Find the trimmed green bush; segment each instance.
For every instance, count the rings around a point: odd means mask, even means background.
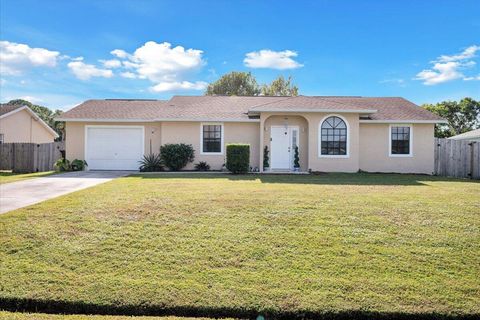
[[[191,144],[182,144],[166,144],[160,147],[160,156],[163,163],[166,167],[173,171],[177,171],[183,169],[189,162],[193,162],[194,158],[194,150]]]
[[[269,168],[269,151],[268,146],[265,146],[264,149],[263,161],[263,165],[264,169]]]
[[[294,151],[294,168],[300,168],[299,157],[299,150],[298,146],[295,146]]]
[[[81,171],[85,170],[85,169],[88,165],[86,161],[84,160],[74,159],[71,163],[71,169],[74,171]]]
[[[69,160],[64,158],[61,158],[57,160],[54,165],[56,171],[61,171],[59,172],[66,171],[70,171],[71,169],[71,164]]]
[[[231,172],[235,174],[247,173],[249,170],[250,145],[246,144],[228,144],[226,147],[226,168]]]

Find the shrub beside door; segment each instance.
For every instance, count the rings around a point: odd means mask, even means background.
[[[248,173],[250,165],[249,161],[250,157],[250,145],[246,144],[228,144],[226,147],[226,168],[231,172],[235,174]]]

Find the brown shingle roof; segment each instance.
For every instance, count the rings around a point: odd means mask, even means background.
[[[250,115],[265,111],[294,112],[292,111],[313,112],[327,110],[338,112],[352,112],[367,113],[370,120],[401,120],[432,121],[443,120],[440,117],[402,98],[396,97],[381,97],[377,98],[367,97],[326,97],[308,96],[288,97],[236,96],[174,96],[169,101],[153,100],[89,100],[63,114],[61,118],[67,120],[93,119],[98,120],[145,120],[149,121],[160,120],[218,121],[223,120],[237,121],[242,120],[248,120]]]
[[[4,104],[0,104],[0,116],[15,110],[24,106],[21,105],[16,105]]]
[[[122,100],[118,99],[108,99],[104,100],[88,100],[68,111],[62,114],[61,119],[79,119],[114,120],[118,119],[131,120],[152,120],[156,118],[161,110],[166,106],[167,101],[157,100],[132,100],[128,99]]]

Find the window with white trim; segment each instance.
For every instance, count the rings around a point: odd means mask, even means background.
[[[347,155],[347,126],[344,120],[339,117],[335,116],[331,116],[324,120],[321,126],[321,155]]]
[[[390,154],[394,156],[397,155],[411,155],[411,126],[391,126],[390,131],[390,148],[391,146]]]
[[[222,153],[222,147],[223,141],[222,142],[223,133],[222,135],[223,126],[220,124],[202,124],[202,153]]]

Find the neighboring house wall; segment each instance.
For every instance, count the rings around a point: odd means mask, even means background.
[[[34,119],[26,110],[22,110],[0,119],[0,133],[4,135],[4,143],[48,143],[53,142],[55,138],[39,121]]]
[[[389,124],[376,124],[360,123],[360,169],[369,172],[384,172],[415,173],[432,174],[434,170],[434,124],[412,124],[412,141],[413,151],[411,156],[394,157],[390,156],[390,139]]]
[[[85,125],[120,126],[145,126],[145,153],[150,153],[150,145],[153,153],[159,153],[160,143],[160,136],[161,132],[160,123],[124,123],[120,122],[116,123],[106,122],[66,122],[66,142],[65,146],[66,152],[66,158],[70,160],[77,159],[85,159]]]

